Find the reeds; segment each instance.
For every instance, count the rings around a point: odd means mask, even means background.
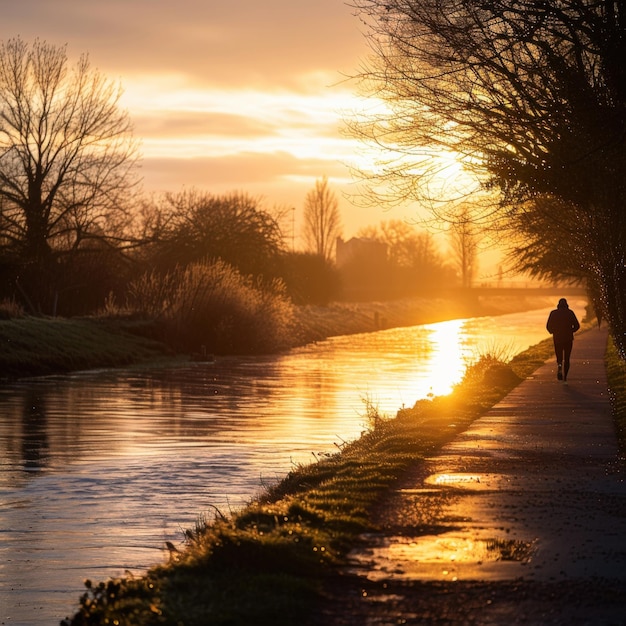
[[[210,353],[259,353],[276,351],[293,344],[293,307],[286,295],[283,284],[277,280],[266,283],[242,275],[233,267],[221,260],[196,263],[163,275],[153,272],[146,273],[129,286],[127,309],[154,319],[163,329],[165,342],[179,349],[198,351],[204,346]]]

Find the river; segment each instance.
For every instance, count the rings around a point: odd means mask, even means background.
[[[547,337],[545,326],[548,308],[518,314],[467,319],[332,338],[276,356],[248,358],[219,358],[213,363],[192,363],[162,369],[151,367],[93,371],[25,380],[0,387],[0,624],[23,625],[54,624],[75,611],[85,577],[98,581],[130,572],[139,573],[167,558],[166,541],[181,544],[184,528],[193,528],[199,518],[240,508],[268,484],[278,481],[295,465],[312,462],[321,455],[336,451],[342,442],[356,438],[365,427],[367,407],[392,417],[401,406],[410,406],[420,398],[447,393],[461,377],[468,362],[489,351],[511,356]],[[584,300],[570,300],[579,318],[584,316]]]

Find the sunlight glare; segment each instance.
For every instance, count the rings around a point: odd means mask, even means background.
[[[429,339],[432,343],[432,354],[429,366],[432,376],[433,385],[431,391],[434,396],[447,395],[452,391],[454,385],[461,381],[466,365],[466,356],[462,340],[462,332],[466,319],[457,319],[446,322],[425,326],[430,331]]]
[[[188,84],[183,77],[174,75],[159,77],[137,77],[125,91],[122,101],[129,111],[141,138],[144,156],[151,158],[214,158],[251,153],[271,154],[284,153],[305,160],[327,160],[330,154],[334,160],[347,160],[357,149],[357,140],[342,136],[340,131],[342,111],[352,108],[355,97],[346,87],[338,86],[318,90],[296,91],[285,90],[261,91],[250,88],[228,90]]]

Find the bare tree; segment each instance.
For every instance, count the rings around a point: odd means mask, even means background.
[[[472,220],[469,210],[464,207],[450,224],[449,235],[450,245],[453,259],[461,277],[461,283],[464,288],[468,288],[472,287],[478,268],[478,237],[476,224]]]
[[[443,268],[444,262],[436,247],[432,233],[418,228],[414,225],[401,220],[390,220],[381,223],[379,227],[372,226],[364,227],[359,231],[358,236],[367,237],[382,242],[387,246],[388,254],[388,259],[391,265],[396,267],[417,269],[423,272],[426,267],[430,270]]]
[[[304,219],[303,236],[309,251],[319,255],[326,260],[332,259],[335,248],[336,239],[341,233],[341,223],[337,197],[329,188],[327,177],[324,176],[321,180],[317,180],[313,189],[307,193],[304,206]]]
[[[475,174],[483,187],[498,192],[498,203],[482,216],[493,226],[526,229],[520,249],[526,262],[561,263],[546,271],[557,274],[562,270],[586,279],[600,298],[622,356],[626,357],[626,152],[624,145],[626,137],[626,15],[623,2],[612,0],[466,0],[352,0],[368,27],[375,58],[361,75],[365,89],[385,102],[380,114],[356,125],[356,131],[385,149],[386,158],[372,178],[374,185],[382,181],[395,198],[424,199],[436,185],[438,154],[458,155]]]
[[[117,237],[126,219],[126,207],[130,189],[136,181],[132,172],[136,161],[136,146],[131,135],[131,124],[127,113],[118,107],[122,90],[91,68],[87,57],[83,55],[73,67],[69,66],[66,49],[35,40],[31,46],[17,37],[0,44],[0,233],[2,245],[15,253],[25,262],[41,267],[48,265],[54,256],[78,249],[91,239],[104,240]]]
[[[357,236],[385,244],[386,251],[386,262],[381,280],[383,281],[381,293],[392,293],[396,296],[417,294],[451,285],[454,278],[454,270],[445,261],[436,244],[432,233],[401,220],[382,221],[379,226],[368,226],[359,230]],[[374,272],[368,267],[364,259],[358,259],[357,263],[367,276],[366,281],[372,283],[374,279]]]

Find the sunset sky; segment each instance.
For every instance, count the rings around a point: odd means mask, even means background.
[[[267,206],[296,207],[297,223],[307,191],[325,174],[340,201],[345,236],[352,236],[359,227],[410,214],[357,207],[351,199],[357,191],[348,166],[360,147],[341,132],[343,120],[357,105],[353,87],[344,78],[355,73],[368,51],[359,20],[342,0],[129,0],[2,0],[1,39],[19,36],[28,41],[38,38],[54,44],[67,44],[71,59],[88,52],[92,65],[124,86],[123,106],[131,113],[136,134],[142,143],[144,187],[148,190],[179,191],[183,186],[205,189],[216,194],[240,190],[264,199]]]
[[[344,238],[350,238],[361,228],[392,219],[414,220],[420,210],[416,205],[400,208],[363,206],[359,181],[353,178],[350,168],[362,155],[364,146],[345,133],[345,121],[356,111],[376,104],[357,97],[355,84],[350,81],[370,54],[360,21],[344,0],[104,0],[1,0],[0,39],[19,36],[30,43],[36,38],[57,45],[66,45],[72,62],[86,52],[93,66],[115,81],[119,81],[124,91],[122,105],[130,112],[136,136],[141,142],[143,183],[146,191],[179,191],[184,188],[202,189],[214,194],[244,192],[261,200],[265,208],[295,209],[293,222],[283,227],[293,237],[296,248],[301,247],[302,213],[306,193],[313,188],[316,180],[326,176],[340,203]],[[492,251],[479,259],[479,275],[492,276],[500,261],[500,253]],[[436,238],[445,249],[448,239],[441,232]]]

